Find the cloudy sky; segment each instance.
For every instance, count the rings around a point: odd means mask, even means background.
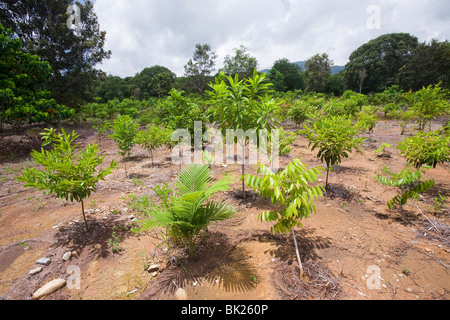
[[[157,65],[165,66],[181,77],[184,72],[184,66],[191,57],[196,43],[208,43],[218,55],[216,67],[220,68],[226,55],[241,44],[247,47],[250,54],[258,59],[258,69],[270,68],[277,59],[286,58],[293,62],[307,59],[315,54],[327,52],[336,65],[345,65],[350,54],[361,45],[383,34],[397,32],[406,32],[418,37],[420,42],[429,41],[433,38],[440,40],[450,40],[450,0],[243,0],[94,0],[94,9],[98,17],[101,29],[107,32],[106,49],[112,50],[112,57],[99,67],[107,73],[124,77],[134,75],[146,67]]]

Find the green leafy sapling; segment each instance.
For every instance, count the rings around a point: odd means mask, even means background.
[[[136,143],[140,145],[149,152],[151,156],[152,166],[154,165],[153,151],[158,148],[164,144],[166,138],[166,134],[162,128],[156,125],[151,125],[153,126],[148,125],[146,130],[140,131],[137,134],[136,139]]]
[[[418,170],[422,165],[427,165],[435,168],[438,164],[450,161],[450,136],[445,136],[436,131],[426,133],[420,132],[415,136],[406,139],[396,147],[401,151],[401,155],[406,158],[407,163],[414,165]]]
[[[262,164],[258,164],[257,175],[253,175],[246,174],[240,178],[248,187],[252,188],[265,198],[271,200],[272,204],[276,205],[276,209],[263,213],[258,216],[259,220],[267,222],[276,222],[271,229],[272,232],[279,233],[288,233],[292,232],[298,261],[300,269],[300,276],[303,277],[303,269],[294,230],[295,227],[302,227],[301,219],[308,218],[310,214],[316,211],[314,201],[323,195],[324,188],[320,185],[316,186],[309,185],[317,180],[322,175],[323,167],[318,167],[310,169],[298,159],[294,159],[284,170],[275,174],[271,169]]]
[[[305,129],[298,132],[306,135],[309,141],[309,146],[312,146],[312,151],[318,149],[318,153],[317,157],[321,159],[321,161],[326,163],[327,167],[326,188],[328,188],[328,181],[329,171],[332,166],[340,163],[344,158],[348,158],[350,153],[354,150],[359,151],[362,143],[365,138],[361,138],[357,137],[358,131],[352,124],[352,119],[347,117],[337,116],[338,117],[328,116],[312,124],[312,127],[304,124]]]
[[[105,179],[118,165],[113,159],[108,168],[99,171],[98,167],[102,164],[105,157],[99,155],[100,149],[97,144],[89,145],[77,153],[77,147],[80,145],[73,142],[78,138],[78,134],[74,131],[70,134],[66,133],[63,128],[61,133],[57,133],[55,129],[45,129],[45,132],[41,134],[44,141],[43,146],[50,145],[54,148],[48,151],[41,147],[41,151],[33,150],[31,154],[34,162],[43,166],[43,170],[38,170],[35,168],[27,168],[22,171],[22,175],[16,178],[18,181],[25,182],[25,187],[33,187],[67,201],[76,201],[81,203],[83,216],[87,231],[88,226],[85,214],[83,200],[89,197],[92,192],[96,192],[98,182]]]
[[[400,173],[396,174],[392,173],[385,165],[382,169],[384,175],[376,175],[375,180],[385,186],[393,186],[398,188],[398,194],[386,203],[389,210],[390,210],[396,207],[402,207],[410,200],[424,217],[428,220],[438,233],[441,233],[438,229],[428,218],[417,205],[414,200],[420,200],[420,193],[425,193],[435,185],[435,181],[431,179],[425,181],[421,181],[422,175],[425,171],[425,169],[429,169],[428,165],[416,170],[409,167],[404,168]]]
[[[380,158],[384,157],[388,157],[389,155],[386,149],[389,148],[393,147],[393,145],[386,143],[382,143],[382,144],[376,151],[375,149],[375,154]]]
[[[120,150],[118,153],[124,158],[130,155],[132,149],[136,143],[136,136],[139,130],[139,124],[134,122],[132,118],[128,115],[119,115],[114,121],[111,126],[112,132],[108,137],[112,139],[117,143]],[[125,161],[125,171],[126,177],[128,177],[126,163]]]

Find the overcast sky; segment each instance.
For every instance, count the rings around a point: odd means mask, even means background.
[[[98,67],[110,74],[125,77],[134,75],[146,67],[157,65],[165,66],[181,77],[184,72],[184,66],[191,57],[196,43],[208,43],[218,55],[216,69],[222,67],[225,56],[232,53],[234,48],[242,44],[248,48],[249,53],[257,58],[259,70],[271,67],[276,59],[287,58],[292,62],[308,59],[315,54],[327,52],[336,65],[345,65],[350,54],[361,45],[383,34],[398,32],[405,32],[418,37],[420,42],[429,41],[433,38],[440,40],[450,40],[450,0],[243,0],[94,0],[94,9],[98,17],[101,30],[107,31],[106,48],[112,51],[112,57]]]

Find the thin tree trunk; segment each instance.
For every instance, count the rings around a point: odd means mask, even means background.
[[[244,175],[245,171],[245,141],[244,141],[242,149],[242,158],[243,156],[242,163],[242,176]],[[244,179],[242,179],[242,198],[245,198],[245,188]]]
[[[297,242],[294,229],[295,228],[291,228],[294,241],[296,253],[297,259],[299,264],[300,272],[300,279],[302,279],[304,274],[303,267],[300,256]]]
[[[82,211],[84,222],[85,222],[86,230],[89,231],[87,220],[85,215],[84,204],[83,200],[81,200]]]
[[[328,189],[328,184],[329,170],[330,169],[327,165],[327,171],[326,184],[325,188]]]

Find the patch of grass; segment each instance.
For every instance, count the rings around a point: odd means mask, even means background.
[[[120,246],[119,248],[120,240],[120,236],[116,233],[117,229],[115,225],[113,228],[112,234],[110,239],[108,239],[108,244],[110,247],[113,253],[119,253],[120,251]]]

